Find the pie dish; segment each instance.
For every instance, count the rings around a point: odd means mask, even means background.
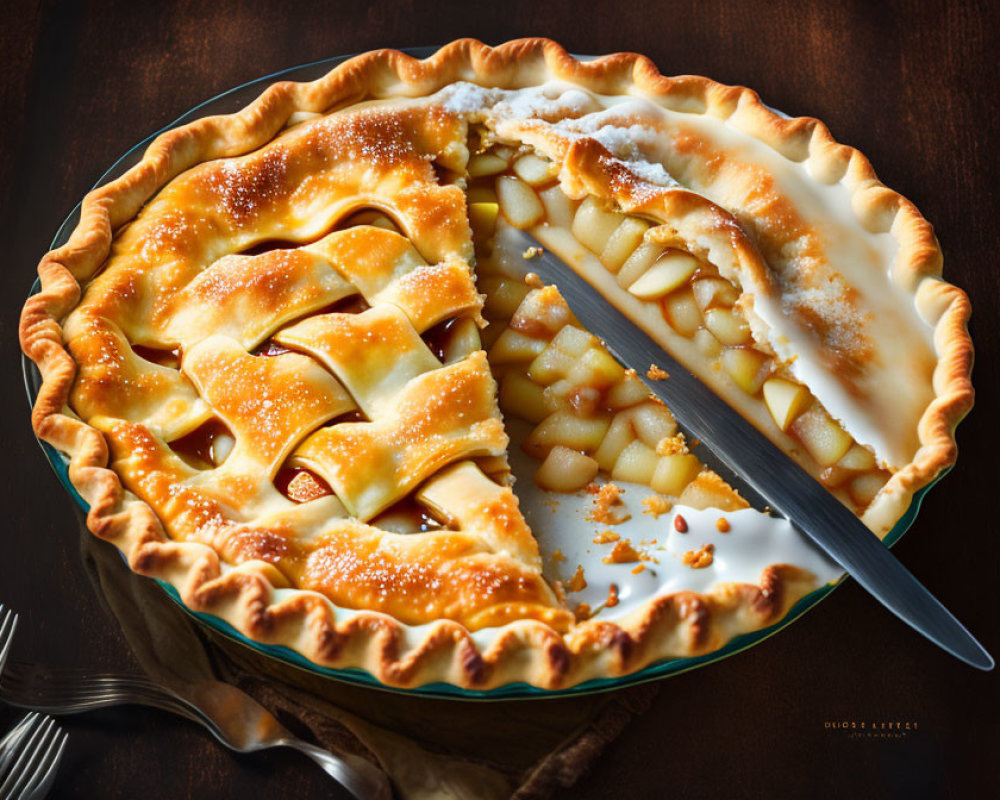
[[[495,48],[460,40],[420,63],[394,50],[365,54],[310,84],[277,83],[238,115],[207,118],[162,135],[126,175],[89,195],[70,243],[46,256],[39,268],[43,290],[24,307],[20,339],[45,378],[32,417],[38,436],[70,457],[70,480],[90,506],[89,526],[121,549],[135,570],[172,583],[190,609],[219,616],[255,640],[292,647],[320,666],[365,668],[386,686],[413,687],[439,680],[482,690],[520,680],[546,689],[632,672],[655,660],[704,654],[781,618],[797,600],[834,576],[791,533],[707,469],[663,408],[572,317],[554,289],[523,282],[532,255],[504,246],[510,227],[528,228],[803,464],[883,536],[907,510],[914,494],[954,461],[954,427],[971,405],[968,299],[940,279],[941,257],[929,225],[907,201],[879,184],[866,160],[811,119],[787,120],[767,109],[751,91],[696,78],[665,79],[641,56],[622,54],[582,64],[547,40],[523,40]],[[611,578],[581,569],[557,582],[543,573],[544,561],[574,566],[581,554],[546,548],[546,531],[561,526],[585,549],[598,550]],[[675,575],[631,602],[612,588],[653,573]]]

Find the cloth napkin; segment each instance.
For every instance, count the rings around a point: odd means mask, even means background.
[[[152,679],[165,684],[221,679],[253,696],[293,732],[336,753],[360,755],[374,763],[389,776],[395,795],[406,800],[460,800],[541,799],[575,783],[636,715],[646,711],[659,685],[646,684],[618,691],[560,699],[483,702],[434,699],[356,686],[320,676],[264,656],[207,628],[184,611],[155,582],[132,573],[116,549],[88,533],[81,517],[81,547],[84,563],[105,606],[117,620],[141,667]]]

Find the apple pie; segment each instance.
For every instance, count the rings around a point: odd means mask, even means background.
[[[530,275],[537,248],[525,248],[519,232],[527,230],[796,460],[880,536],[894,528],[915,495],[955,460],[954,428],[972,403],[968,298],[940,278],[942,257],[930,225],[908,201],[879,182],[864,155],[834,140],[822,122],[778,115],[749,90],[697,77],[666,78],[642,55],[619,54],[581,63],[552,41],[531,38],[494,47],[457,40],[422,62],[388,49],[354,57],[312,83],[277,82],[240,113],[201,119],[158,136],[134,169],[86,196],[73,237],[40,263],[41,290],[24,307],[19,336],[44,381],[32,414],[37,435],[66,455],[73,485],[89,505],[88,526],[120,549],[135,571],[173,584],[188,608],[219,617],[253,640],[290,647],[322,667],[366,669],[387,686],[414,687],[438,680],[482,690],[518,681],[549,689],[630,673],[659,660],[703,654],[779,620],[796,601],[839,574],[788,525],[740,495],[738,479],[719,476],[647,385],[670,377],[655,364],[627,370],[568,308],[557,290]]]

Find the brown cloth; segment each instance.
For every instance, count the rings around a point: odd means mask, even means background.
[[[165,684],[219,679],[241,688],[273,713],[289,729],[338,754],[356,754],[370,760],[389,776],[395,795],[406,800],[451,799],[548,798],[557,788],[571,786],[632,718],[647,709],[659,685],[646,684],[623,690],[568,698],[484,702],[434,699],[356,686],[320,676],[267,657],[208,628],[189,615],[152,580],[133,574],[116,549],[81,528],[82,559],[98,591],[117,620],[140,664],[152,679]]]

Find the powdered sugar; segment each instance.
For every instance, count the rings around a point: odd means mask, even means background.
[[[442,89],[432,100],[446,110],[458,114],[488,114],[493,120],[510,119],[555,119],[579,116],[598,106],[588,94],[578,88],[551,84],[518,90],[507,90],[488,88],[465,82],[458,82]]]
[[[639,179],[658,187],[679,187],[677,183],[661,164],[650,159],[643,151],[652,151],[658,134],[654,127],[629,121],[648,113],[648,109],[639,101],[627,101],[611,108],[603,108],[595,98],[578,88],[556,82],[518,90],[487,89],[464,81],[447,86],[432,99],[451,113],[466,114],[489,121],[500,136],[511,123],[538,122],[540,127],[550,129],[566,139],[590,138],[598,142]]]

